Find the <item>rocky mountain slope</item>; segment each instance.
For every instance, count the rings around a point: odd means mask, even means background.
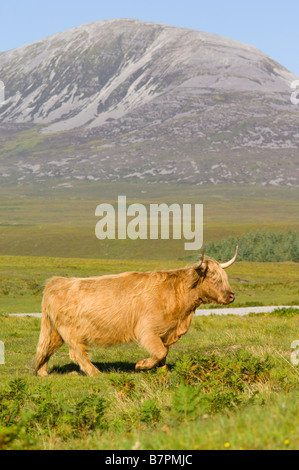
[[[283,185],[298,185],[299,107],[291,103],[291,83],[298,78],[256,48],[213,34],[132,20],[109,20],[84,25],[49,37],[29,45],[0,54],[0,78],[5,86],[5,101],[0,106],[0,182],[18,181],[18,185],[58,178],[63,186],[71,185],[74,180],[146,181],[183,182],[194,184],[214,184],[226,182]]]

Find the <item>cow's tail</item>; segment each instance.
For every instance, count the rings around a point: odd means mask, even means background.
[[[39,340],[37,347],[36,357],[35,364],[35,370],[38,375],[43,376],[47,376],[47,364],[52,354],[63,344],[63,340],[57,331],[52,327],[50,318],[48,312],[45,295],[42,302],[42,313],[41,328]]]

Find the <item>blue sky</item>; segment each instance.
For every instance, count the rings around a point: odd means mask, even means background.
[[[0,51],[8,50],[38,40],[55,33],[89,22],[113,18],[134,18],[146,21],[163,23],[175,26],[191,28],[222,35],[257,47],[274,59],[299,76],[299,0],[252,0],[248,1],[230,0],[116,0],[0,0]]]

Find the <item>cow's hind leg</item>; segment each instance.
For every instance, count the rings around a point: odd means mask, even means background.
[[[80,369],[87,374],[87,375],[92,376],[100,374],[100,372],[90,361],[88,354],[88,349],[86,345],[84,344],[73,344],[68,346],[70,346],[69,354],[71,359],[80,366]]]
[[[48,376],[47,369],[47,365],[50,358],[59,348],[64,342],[61,336],[56,330],[52,330],[50,333],[44,334],[43,329],[42,331],[37,348],[36,360],[35,367],[36,371],[39,376]]]
[[[164,346],[164,345],[160,337],[155,335],[148,335],[140,340],[140,344],[148,351],[151,356],[150,358],[144,359],[138,362],[135,367],[135,370],[150,369],[157,365],[161,367],[165,366],[166,361],[166,357],[168,353],[168,348]]]

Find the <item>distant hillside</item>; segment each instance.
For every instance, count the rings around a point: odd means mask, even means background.
[[[299,108],[290,102],[291,82],[297,78],[282,66],[254,47],[213,34],[132,20],[119,19],[91,23],[49,37],[29,45],[0,54],[0,79],[4,82],[6,101],[0,105],[0,184],[13,183],[20,185],[39,182],[49,185],[52,177],[59,178],[62,186],[71,187],[74,180],[111,181],[134,181],[196,184],[243,183],[278,185],[298,185]]]

